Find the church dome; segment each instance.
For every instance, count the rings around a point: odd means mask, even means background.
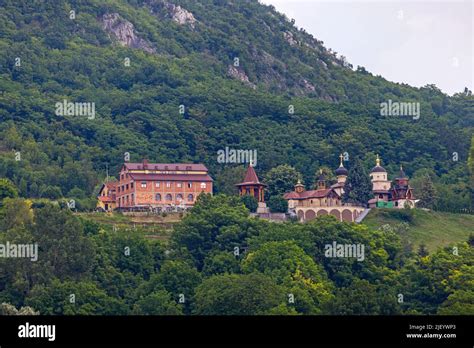
[[[371,173],[377,172],[381,172],[386,173],[387,171],[381,166],[376,166],[372,168]]]
[[[348,174],[348,170],[344,167],[343,166],[338,168],[337,168],[335,172],[337,176],[341,176],[343,175],[347,176]]]
[[[348,176],[348,171],[343,165],[343,156],[342,154],[339,156],[340,160],[340,164],[339,168],[337,168],[335,172],[337,176]]]

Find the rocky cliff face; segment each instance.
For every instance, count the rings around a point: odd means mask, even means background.
[[[141,49],[145,51],[150,53],[154,53],[155,49],[145,40],[137,36],[134,29],[134,25],[130,22],[124,19],[117,13],[108,13],[103,16],[101,21],[103,29],[115,38],[120,44],[128,47]]]
[[[318,97],[324,100],[337,100],[317,83],[316,75],[322,80],[330,79],[330,71],[332,66],[343,66],[335,54],[324,48],[323,43],[302,31],[295,28],[289,28],[290,24],[280,21],[278,25],[271,21],[278,18],[275,14],[269,13],[273,19],[261,18],[262,30],[261,35],[281,43],[296,53],[289,62],[288,53],[285,55],[268,47],[263,48],[248,41],[241,36],[234,33],[229,34],[233,45],[244,40],[240,49],[252,63],[239,67],[228,64],[223,58],[230,55],[225,45],[213,46],[207,51],[227,67],[226,75],[242,82],[252,88],[262,87],[264,89],[301,96],[309,95]],[[154,17],[161,23],[168,25],[171,21],[189,30],[188,34],[182,31],[183,40],[189,40],[189,35],[195,35],[202,38],[201,44],[207,45],[208,33],[213,31],[224,32],[228,29],[219,22],[213,21],[208,17],[204,16],[199,7],[193,7],[192,2],[180,1],[179,5],[166,0],[145,0],[142,5]],[[102,20],[103,28],[120,43],[128,47],[141,49],[148,52],[156,52],[151,44],[138,36],[134,29],[134,25],[115,12],[104,15]],[[188,47],[192,46],[194,42],[187,41]],[[188,8],[194,9],[192,13]]]
[[[229,64],[227,73],[229,77],[236,79],[251,87],[255,89],[256,87],[249,79],[248,77],[244,71],[232,65],[230,65]]]
[[[173,21],[182,25],[189,24],[193,29],[196,21],[193,14],[180,6],[176,6],[176,5],[170,3],[166,3],[166,7]]]
[[[297,40],[296,41],[292,33],[288,31],[287,31],[283,33],[283,35],[285,39],[290,45],[291,46],[295,46],[299,44]]]
[[[152,14],[158,17],[165,19],[170,19],[175,22],[181,25],[188,25],[194,29],[197,21],[194,16],[191,12],[178,5],[162,0],[149,0],[146,4]]]

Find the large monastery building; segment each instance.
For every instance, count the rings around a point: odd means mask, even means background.
[[[337,183],[328,188],[324,174],[320,172],[315,190],[306,190],[303,184],[299,181],[295,186],[294,191],[285,194],[284,198],[288,200],[289,209],[293,209],[300,221],[307,221],[328,214],[333,216],[340,221],[354,222],[359,215],[365,210],[365,207],[355,205],[342,202],[342,196],[344,193],[344,187],[348,173],[347,169],[343,166],[341,154],[340,158],[341,160],[339,168],[336,171]]]
[[[115,197],[114,203],[112,197],[106,198],[107,194],[102,189],[99,197],[99,201],[103,201],[107,200],[108,207],[112,206],[122,210],[132,210],[136,208],[150,208],[179,206],[185,208],[192,207],[201,193],[212,193],[213,189],[213,179],[209,176],[207,168],[201,164],[165,163],[149,163],[146,159],[139,163],[124,163],[119,174],[119,181],[115,184],[116,188],[114,193]]]
[[[364,211],[368,205],[358,205],[342,202],[343,193],[349,171],[343,166],[342,155],[340,157],[340,166],[335,171],[337,179],[336,183],[328,187],[324,176],[321,172],[317,182],[315,190],[306,190],[304,185],[299,181],[295,186],[294,191],[285,194],[284,198],[288,200],[289,210],[293,210],[300,221],[307,221],[323,215],[331,215],[342,221],[354,222]],[[376,166],[372,168],[370,175],[372,186],[372,192],[375,197],[367,201],[369,208],[403,208],[405,207],[414,208],[418,200],[416,200],[412,188],[410,187],[408,178],[400,166],[400,173],[393,183],[389,181],[387,171],[381,165],[381,160],[378,155],[376,161]]]

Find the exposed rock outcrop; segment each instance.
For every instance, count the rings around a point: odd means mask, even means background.
[[[297,40],[294,37],[293,33],[292,33],[288,31],[282,33],[285,39],[290,45],[291,46],[297,46],[299,44]]]
[[[102,25],[103,29],[113,36],[120,44],[132,48],[138,48],[150,53],[154,53],[155,49],[145,40],[137,36],[134,29],[134,25],[130,22],[124,19],[117,13],[108,13],[102,16]]]
[[[251,87],[255,89],[256,87],[249,79],[245,72],[242,70],[232,65],[229,65],[228,68],[227,74],[231,77],[238,80]]]
[[[191,12],[178,5],[169,2],[164,0],[149,0],[146,5],[150,10],[151,13],[157,17],[170,19],[175,22],[181,25],[188,25],[194,29],[197,21],[194,16]]]
[[[166,3],[166,7],[173,21],[182,25],[189,24],[193,29],[195,24],[196,20],[193,14],[185,9],[178,5],[178,6],[171,3]]]
[[[315,92],[315,90],[316,90],[314,85],[309,82],[308,80],[304,79],[302,81],[302,85],[303,85],[306,91],[311,92]]]

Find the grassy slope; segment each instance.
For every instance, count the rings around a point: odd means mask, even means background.
[[[445,246],[453,242],[466,241],[470,233],[474,233],[474,215],[455,214],[420,210],[416,208],[413,220],[409,223],[410,227],[408,233],[408,239],[417,247],[420,243],[424,243],[430,252],[440,246]],[[368,216],[364,219],[363,223],[372,228],[378,228],[384,224],[396,225],[404,221],[392,215],[389,210],[381,209],[372,209]]]

